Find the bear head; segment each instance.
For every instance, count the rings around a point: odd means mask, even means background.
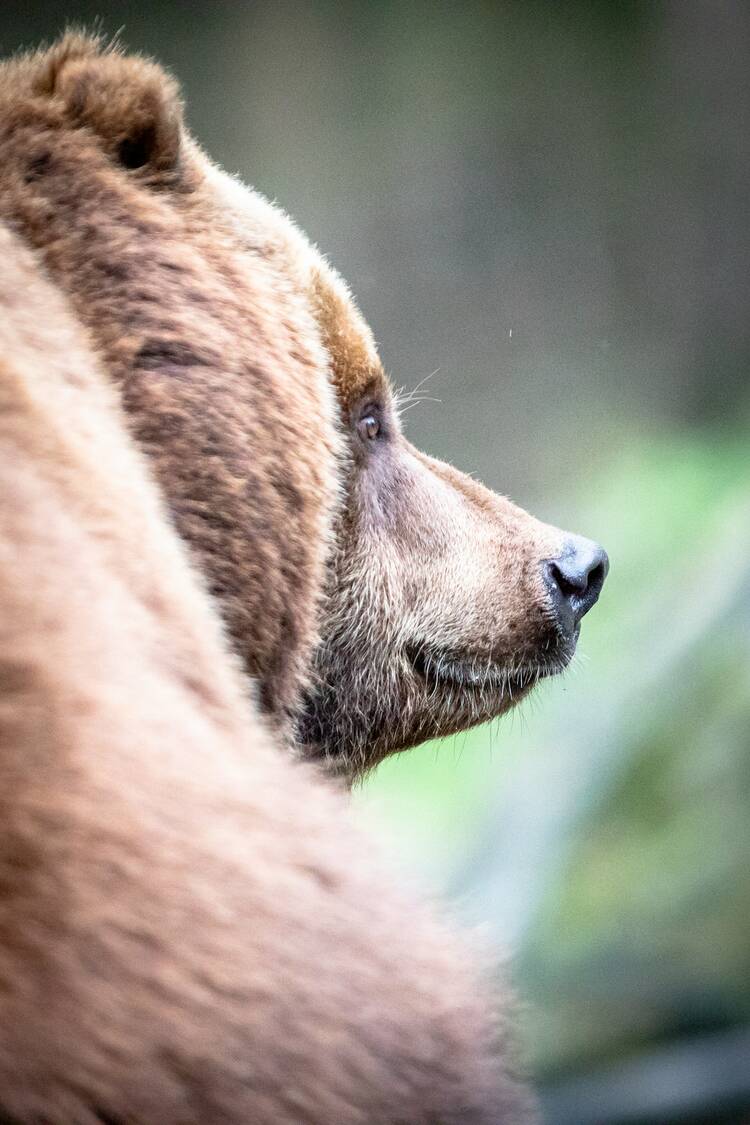
[[[565,668],[574,651],[582,616],[597,598],[609,564],[598,545],[549,527],[451,467],[427,457],[408,443],[399,423],[398,404],[368,329],[344,283],[283,212],[215,167],[185,129],[178,89],[160,67],[73,34],[48,51],[6,64],[0,76],[0,214],[39,252],[54,281],[65,292],[119,389],[132,431],[149,455],[179,531],[192,547],[209,588],[218,600],[236,651],[259,686],[262,708],[293,738],[299,751],[345,776],[361,773],[395,750],[493,718],[511,707],[542,678]]]

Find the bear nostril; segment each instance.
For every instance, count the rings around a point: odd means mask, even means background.
[[[598,598],[608,571],[609,563],[606,552],[598,544],[578,536],[570,536],[566,541],[564,551],[558,558],[547,561],[544,565],[545,578],[560,625],[567,632],[572,632],[585,614],[595,603]]]
[[[566,599],[573,597],[581,593],[585,590],[585,585],[568,578],[559,566],[553,562],[549,564],[549,571],[551,579],[557,586],[559,590]]]
[[[593,567],[588,576],[588,582],[586,592],[587,596],[592,597],[591,604],[592,606],[600,594],[608,569],[608,557],[604,551],[600,548],[603,558]]]

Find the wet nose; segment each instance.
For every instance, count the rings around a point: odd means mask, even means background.
[[[597,601],[609,568],[609,560],[606,552],[599,544],[579,536],[567,536],[561,555],[544,563],[545,575],[551,598],[563,629],[572,632],[578,625],[583,617]]]

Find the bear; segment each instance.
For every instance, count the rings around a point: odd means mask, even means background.
[[[53,769],[8,807],[5,855],[9,886],[18,891],[17,853],[33,855],[27,914],[8,901],[0,944],[9,993],[0,1102],[10,1119],[177,1121],[514,1121],[524,1116],[526,1097],[511,1073],[507,1047],[492,1045],[493,1023],[471,955],[431,913],[392,888],[322,774],[353,780],[396,750],[499,714],[572,658],[582,617],[598,597],[609,564],[599,546],[543,524],[457,471],[422,455],[408,443],[370,331],[342,280],[283,212],[212,165],[185,128],[178,88],[159,66],[74,33],[46,51],[18,57],[0,67],[0,220],[6,228],[5,356],[21,355],[7,421],[23,429],[5,460],[6,477],[26,442],[44,467],[51,496],[17,503],[41,538],[5,579],[8,628],[1,653],[12,671],[6,755],[22,776],[43,722]],[[61,1021],[27,1008],[42,980],[49,981],[77,1043],[56,1062]],[[46,413],[27,412],[27,388],[49,392]],[[72,399],[83,372],[98,415]],[[76,455],[66,490],[57,479],[71,445]],[[32,614],[26,574],[47,594]],[[24,656],[21,626],[38,634],[33,658]],[[65,626],[54,646],[45,635],[56,614]],[[65,864],[57,854],[54,827],[74,856]],[[139,703],[131,715],[117,692],[121,683]],[[61,907],[48,889],[58,883],[70,897]],[[100,591],[97,604],[80,604],[86,588]],[[150,880],[169,907],[160,918]],[[118,627],[107,626],[109,590]],[[21,536],[11,519],[6,542]]]
[[[3,109],[0,213],[37,250],[93,339],[121,393],[132,432],[153,463],[177,528],[193,549],[244,665],[258,688],[261,707],[298,755],[317,760],[350,781],[390,753],[497,716],[517,702],[542,677],[563,670],[574,652],[581,617],[596,600],[607,572],[607,556],[597,545],[543,524],[458,471],[426,457],[407,442],[399,426],[397,404],[370,332],[344,283],[283,212],[212,165],[185,129],[178,88],[161,68],[82,35],[68,35],[49,51],[10,61],[0,75]]]

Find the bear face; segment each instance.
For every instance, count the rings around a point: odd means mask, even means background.
[[[608,557],[598,545],[545,524],[461,472],[420,452],[406,439],[399,424],[397,400],[364,331],[359,330],[369,359],[359,358],[357,380],[346,375],[338,381],[348,453],[344,507],[337,523],[337,547],[331,564],[320,646],[315,653],[315,673],[300,724],[300,738],[310,754],[323,759],[330,770],[350,776],[367,771],[391,752],[498,717],[525,696],[541,678],[563,671],[574,655],[582,615],[595,603],[608,570]]]
[[[396,404],[370,332],[345,285],[282,212],[214,167],[185,131],[177,89],[158,67],[73,35],[47,53],[6,65],[0,79],[0,212],[36,248],[92,336],[111,376],[118,383],[133,433],[148,453],[180,532],[192,547],[246,669],[258,681],[262,706],[286,732],[295,732],[300,752],[351,778],[395,750],[500,715],[542,678],[564,668],[573,653],[582,614],[594,602],[606,573],[606,556],[596,546],[548,527],[464,475],[414,450],[401,432]]]

